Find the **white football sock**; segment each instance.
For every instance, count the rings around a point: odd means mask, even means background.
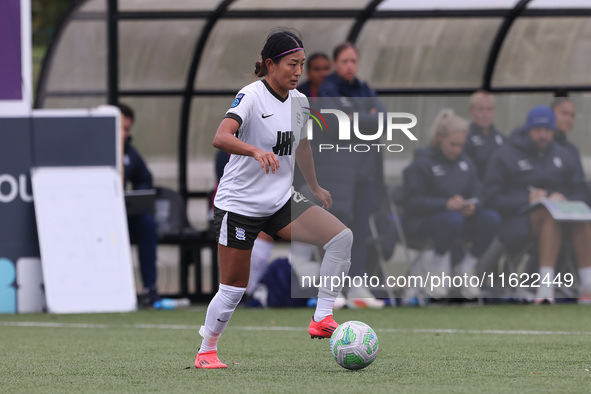
[[[268,265],[273,248],[274,242],[257,238],[254,243],[251,256],[250,276],[246,294],[251,295],[258,282],[263,275]]]
[[[218,291],[210,303],[207,309],[205,324],[198,332],[203,338],[199,352],[200,353],[217,350],[217,343],[221,335],[228,323],[236,307],[240,301],[246,289],[244,288],[220,284]]]
[[[478,263],[478,259],[471,254],[468,250],[465,255],[461,261],[460,261],[456,267],[456,274],[461,275],[465,273],[471,275],[473,274]]]
[[[579,277],[581,284],[582,287],[591,287],[591,267],[585,267],[583,268],[579,268],[578,273],[579,273]]]
[[[333,314],[333,308],[335,300],[343,285],[342,280],[343,276],[348,273],[351,263],[351,249],[353,241],[353,233],[347,228],[335,236],[323,247],[325,251],[324,257],[321,264],[320,273],[320,278],[337,277],[341,281],[340,286],[332,288],[328,287],[319,287],[317,304],[314,316],[314,320],[318,322],[328,316]],[[325,282],[330,286],[331,280],[329,279]]]
[[[539,268],[540,278],[540,286],[553,287],[552,285],[548,285],[548,283],[552,283],[554,281],[555,275],[555,271],[554,267],[547,267],[543,266]]]

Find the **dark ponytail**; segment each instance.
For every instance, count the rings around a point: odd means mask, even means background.
[[[257,77],[263,77],[268,74],[268,70],[265,61],[270,58],[275,63],[277,63],[286,55],[300,49],[303,49],[303,44],[298,33],[294,31],[285,29],[279,29],[271,32],[267,38],[261,51],[260,58],[261,60],[256,62],[254,73]]]

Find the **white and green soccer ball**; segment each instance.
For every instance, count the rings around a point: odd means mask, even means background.
[[[340,325],[333,333],[330,340],[330,345],[331,353],[336,362],[341,366],[348,369],[355,370],[364,368],[370,365],[375,359],[379,350],[379,345],[378,338],[373,329],[365,323],[358,321],[349,321]]]

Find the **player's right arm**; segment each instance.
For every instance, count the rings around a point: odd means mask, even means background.
[[[222,120],[216,132],[213,142],[213,146],[218,149],[228,152],[228,153],[252,157],[260,163],[262,169],[268,174],[270,169],[272,173],[279,169],[279,161],[275,154],[271,152],[265,151],[257,147],[240,140],[236,135],[240,125],[235,119],[226,117]]]

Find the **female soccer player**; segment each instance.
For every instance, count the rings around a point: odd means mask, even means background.
[[[208,306],[205,322],[199,332],[203,339],[195,363],[196,368],[227,368],[217,357],[217,342],[243,295],[248,283],[251,252],[255,238],[260,231],[287,240],[295,240],[321,246],[325,251],[319,275],[326,277],[335,275],[340,277],[348,273],[353,236],[350,230],[326,210],[333,204],[330,193],[319,186],[316,178],[310,144],[305,136],[300,136],[300,128],[305,125],[307,101],[295,88],[302,73],[305,57],[302,41],[295,33],[288,30],[278,30],[269,35],[261,52],[261,61],[256,63],[255,74],[262,79],[246,86],[239,92],[218,128],[213,143],[214,147],[229,152],[231,156],[219,185],[214,204],[215,227],[218,244],[221,281],[218,291]],[[318,294],[318,303],[308,331],[312,338],[329,338],[338,325],[332,317],[333,304],[340,289],[320,287]],[[323,204],[322,208],[313,204],[291,188],[293,167],[292,152],[315,198]]]

